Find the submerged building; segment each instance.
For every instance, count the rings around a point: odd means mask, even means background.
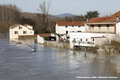
[[[81,22],[61,22],[56,23],[56,33],[59,34],[66,34],[64,35],[68,34],[70,38],[69,40],[70,42],[70,46],[71,50],[74,46],[89,46],[91,47],[100,46],[105,43],[106,40],[110,40],[108,41],[114,40],[114,38],[115,36],[120,34],[120,21],[119,23],[120,17],[119,17],[120,15],[120,11],[108,17],[101,17],[93,18],[86,22],[82,22],[82,23],[81,25],[79,24],[79,25],[76,23],[81,23]]]
[[[10,39],[18,39],[20,37],[18,36],[23,36],[34,35],[34,31],[32,26],[26,24],[26,25],[17,24],[12,26],[9,28],[9,35]]]

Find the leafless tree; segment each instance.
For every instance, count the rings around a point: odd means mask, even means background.
[[[105,52],[105,54],[106,54],[108,59],[110,59],[111,52],[113,48],[113,46],[109,44],[107,45],[103,45],[102,48]]]
[[[20,15],[19,12],[20,14],[20,10],[16,5],[12,5],[11,4],[7,5],[0,5],[0,21],[8,22],[13,21],[13,22],[18,20],[18,19]]]
[[[39,11],[42,12],[42,21],[44,29],[49,29],[50,32],[51,30],[50,25],[49,12],[50,6],[50,2],[43,1],[41,4],[40,2]]]

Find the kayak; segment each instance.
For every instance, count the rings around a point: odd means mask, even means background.
[[[36,49],[32,49],[31,52],[36,52]]]

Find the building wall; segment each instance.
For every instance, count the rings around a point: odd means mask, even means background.
[[[79,46],[94,46],[97,45],[93,42],[95,42],[94,38],[90,38],[93,37],[104,37],[102,36],[106,37],[106,34],[104,33],[77,33],[73,32],[75,33],[70,33],[70,47],[72,50],[74,45]],[[75,39],[75,43],[73,42]],[[82,39],[82,40],[81,41],[81,39]]]
[[[109,24],[109,26],[106,24],[102,24],[98,25],[100,24],[94,25],[96,24],[90,25],[85,24],[85,29],[86,31],[97,32],[114,32],[114,24]]]
[[[41,44],[44,44],[44,37],[40,37],[42,36],[37,35],[37,42]]]
[[[66,31],[68,31],[68,36],[69,34],[69,33],[73,31],[76,32],[78,31],[85,32],[85,26],[77,27],[80,25],[76,26],[66,26],[68,27],[64,26],[58,26],[56,23],[56,33],[59,34],[66,34]]]
[[[30,30],[32,29],[31,26],[29,30],[28,27],[22,26],[24,25],[20,25],[16,27],[11,29],[10,27],[9,31],[10,39],[14,38],[18,38],[19,35],[34,35],[34,30]],[[23,30],[24,31],[28,32],[25,34],[23,34]],[[18,34],[15,34],[15,31],[18,31]],[[21,29],[18,28],[21,27]]]
[[[106,26],[108,25],[93,25],[89,28],[92,29],[89,31],[94,32],[114,32],[114,25],[110,24],[112,25]]]
[[[116,23],[116,33],[119,34],[120,34],[120,22]]]
[[[115,40],[115,38],[113,38],[117,35],[115,34],[106,34],[106,37],[104,38],[95,38],[94,40],[95,46],[101,46],[103,44],[107,44],[111,42],[111,40]]]
[[[79,46],[91,46],[92,47],[97,46],[101,46],[102,44],[106,44],[110,42],[112,41],[110,40],[115,40],[115,38],[116,34],[104,33],[70,33],[70,47],[72,50],[74,45]],[[74,43],[73,44],[74,38],[76,42]],[[82,42],[81,40],[82,38]]]

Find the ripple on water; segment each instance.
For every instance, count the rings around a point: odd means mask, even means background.
[[[5,50],[7,49],[3,48],[0,48],[0,54],[5,53]]]

